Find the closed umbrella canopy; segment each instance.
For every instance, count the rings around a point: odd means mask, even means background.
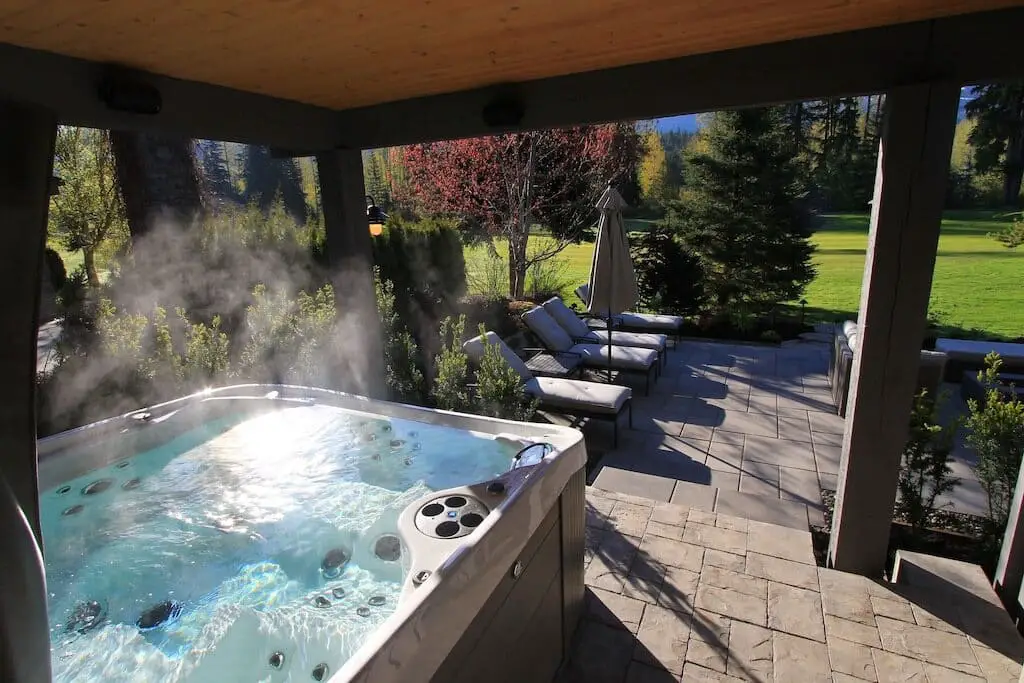
[[[604,192],[596,206],[601,212],[589,284],[589,299],[586,303],[590,312],[601,317],[612,316],[633,308],[637,301],[637,283],[622,216],[625,203],[620,194],[610,185]]]
[[[622,215],[625,202],[617,191],[609,185],[598,202],[596,207],[601,211],[589,285],[589,299],[586,303],[590,313],[607,318],[608,340],[608,379],[611,380],[612,330],[612,317],[633,307],[637,300],[637,284]]]

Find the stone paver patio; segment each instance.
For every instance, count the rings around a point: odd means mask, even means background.
[[[588,448],[599,451],[606,441],[608,448],[591,475],[591,483],[598,488],[801,529],[824,523],[821,489],[836,490],[844,419],[836,415],[827,379],[827,345],[813,342],[781,347],[682,341],[670,352],[666,368],[648,397],[635,390],[633,429],[621,427],[619,447],[612,449],[605,425],[588,426]],[[984,497],[971,468],[972,454],[961,446],[954,453],[953,471],[964,482],[946,500],[954,510],[975,514],[984,513]],[[948,410],[965,411],[955,391]]]
[[[983,681],[1017,683],[1024,646],[1007,614],[996,604],[949,585],[949,591],[891,584],[815,566],[810,533],[724,514],[591,488],[587,489],[586,614],[577,630],[573,653],[559,683],[658,683],[701,681],[811,682],[906,681],[941,683],[948,681]]]

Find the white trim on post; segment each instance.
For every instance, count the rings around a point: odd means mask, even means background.
[[[335,388],[376,398],[385,398],[385,389],[380,317],[377,309],[373,278],[372,244],[367,221],[361,152],[357,150],[337,150],[316,155],[326,233],[328,257],[342,337],[336,346],[341,351],[330,369]]]
[[[905,441],[916,380],[944,202],[948,168],[959,103],[960,86],[955,82],[898,87],[887,92],[885,130],[881,139],[859,316],[859,341],[855,353],[829,553],[829,564],[837,569],[880,576],[885,564],[902,451]]]

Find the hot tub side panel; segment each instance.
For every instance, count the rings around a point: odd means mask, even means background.
[[[583,503],[584,473],[582,469],[573,475],[560,497],[490,597],[432,678],[432,683],[501,683],[546,682],[552,680],[565,658],[582,609],[584,588],[583,584],[584,514]]]

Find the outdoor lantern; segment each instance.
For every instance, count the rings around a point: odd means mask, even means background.
[[[366,213],[369,226],[369,231],[372,236],[378,236],[382,234],[383,228],[388,216],[377,206],[373,197],[367,194],[365,198],[367,203]]]

